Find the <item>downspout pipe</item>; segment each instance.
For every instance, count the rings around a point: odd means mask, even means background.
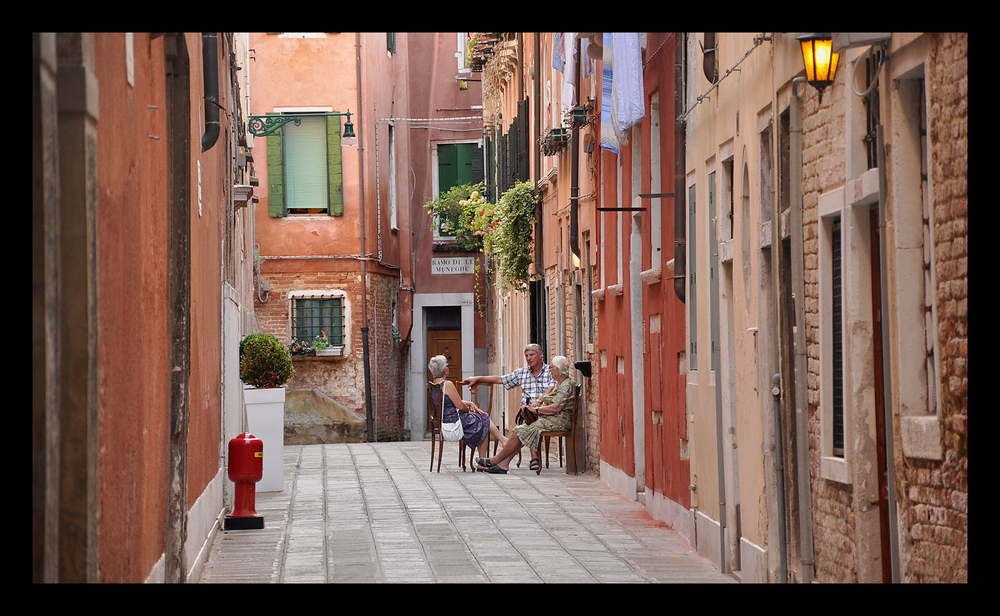
[[[687,46],[687,33],[677,32],[674,37],[675,60],[674,107],[675,120],[674,141],[675,168],[674,189],[674,291],[680,302],[685,303],[686,253],[686,189],[685,184],[686,162],[685,154],[686,148],[686,125],[683,114],[685,98],[685,57]]]
[[[801,575],[803,583],[812,583],[814,575],[814,561],[810,479],[809,464],[808,401],[808,380],[805,327],[801,325],[793,331],[793,343],[794,403],[796,415],[796,444],[797,458],[800,462],[797,466],[797,482]],[[800,88],[805,86],[804,78],[798,78],[793,82],[789,108],[790,124],[789,128],[790,150],[790,213],[791,271],[792,286],[797,300],[793,306],[795,323],[805,324],[804,244],[802,170],[802,128]]]
[[[536,195],[538,191],[538,184],[541,178],[541,147],[540,143],[541,131],[541,32],[534,32],[534,97],[535,111],[533,118],[536,139],[531,140],[534,144],[534,178]],[[534,249],[534,260],[537,265],[536,270],[540,270],[543,262],[542,229],[542,210],[539,204],[535,212]]]
[[[357,130],[359,165],[359,207],[362,300],[362,325],[361,330],[362,336],[366,410],[366,437],[368,442],[373,442],[374,438],[370,358],[369,343],[367,265],[368,258],[366,250],[365,193],[365,174],[362,111],[362,83],[361,44],[360,33],[356,33],[356,79],[358,115]]]
[[[581,254],[579,243],[579,128],[575,127],[572,130],[571,149],[571,177],[570,210],[570,248],[573,255],[580,259]],[[581,43],[578,37],[575,44],[576,65],[574,73],[575,77],[575,96],[574,105],[580,106],[580,99]]]
[[[205,132],[201,138],[201,151],[207,151],[213,147],[219,138],[221,126],[220,121],[219,71],[218,66],[219,55],[218,48],[218,33],[202,33],[203,78],[204,82],[205,114]]]

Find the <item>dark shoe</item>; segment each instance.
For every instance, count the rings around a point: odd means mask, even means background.
[[[494,465],[490,464],[489,458],[480,457],[475,460],[475,464],[476,464],[478,468],[484,470],[489,468]]]
[[[507,470],[495,465],[484,468],[486,473],[497,474],[507,474]]]
[[[530,461],[529,468],[531,470],[536,471],[540,470],[541,466],[541,464],[540,459],[535,458]]]

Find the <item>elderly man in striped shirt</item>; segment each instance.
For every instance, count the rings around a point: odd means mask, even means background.
[[[543,394],[551,388],[556,386],[556,382],[551,373],[548,364],[544,363],[540,345],[532,343],[525,347],[524,354],[527,366],[501,376],[473,376],[466,379],[463,383],[472,386],[480,383],[501,384],[508,390],[518,387],[522,389],[521,406],[527,406],[532,409],[537,408],[539,401]]]

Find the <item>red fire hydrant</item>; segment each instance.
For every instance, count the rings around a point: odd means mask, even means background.
[[[262,516],[258,516],[255,507],[255,483],[261,480],[263,473],[263,442],[252,434],[243,433],[229,441],[229,459],[228,478],[235,483],[234,512],[225,518],[225,530],[259,529],[264,527]]]

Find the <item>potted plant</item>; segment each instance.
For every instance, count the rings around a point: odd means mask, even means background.
[[[308,343],[303,340],[294,339],[288,347],[291,355],[294,357],[303,356],[316,356],[316,349]]]
[[[240,379],[245,384],[244,395],[246,407],[248,431],[263,441],[263,476],[256,489],[260,491],[281,491],[283,487],[282,461],[283,455],[285,383],[294,375],[290,350],[272,334],[254,333],[245,337],[240,344]]]

